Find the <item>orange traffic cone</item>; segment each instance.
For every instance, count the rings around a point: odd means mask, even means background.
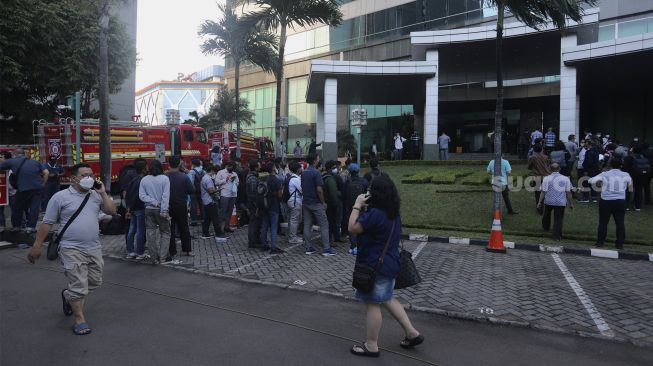
[[[488,245],[485,249],[489,252],[502,253],[506,253],[506,249],[503,243],[503,238],[501,226],[501,214],[500,210],[495,210],[494,218],[491,233],[490,239]]]
[[[238,223],[238,219],[237,214],[236,207],[234,206],[230,220],[230,221],[229,225],[233,228],[237,227]]]

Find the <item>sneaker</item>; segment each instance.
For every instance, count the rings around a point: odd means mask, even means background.
[[[636,213],[637,212],[640,212],[642,210],[638,208],[635,208]]]
[[[590,201],[586,199],[582,199],[584,200],[580,200],[577,202],[582,203],[589,203]]]
[[[315,248],[311,247],[310,247],[305,250],[305,254],[308,255],[314,254],[317,250]]]
[[[227,237],[215,237],[215,242],[218,243],[226,243],[228,239]]]
[[[135,259],[140,261],[141,260],[147,259],[151,257],[150,256],[146,254],[141,254],[143,255],[137,255],[135,258]]]
[[[210,239],[213,237],[209,235],[204,235],[204,234],[199,237],[202,239]]]
[[[136,253],[132,252],[128,253],[127,254],[125,257],[127,259],[133,259],[137,257]]]
[[[322,255],[325,256],[335,256],[337,254],[335,250],[332,248],[327,248],[322,251]]]
[[[165,265],[173,263],[173,260],[171,259],[166,259],[160,262],[161,265]]]
[[[357,255],[357,247],[349,249],[349,253],[353,255]]]
[[[270,249],[270,254],[281,254],[285,253],[285,251],[279,248],[275,248],[277,247]]]

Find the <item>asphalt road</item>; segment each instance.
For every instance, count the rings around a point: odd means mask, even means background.
[[[87,318],[94,332],[87,336],[75,336],[70,329],[73,319],[62,316],[59,292],[67,285],[58,263],[43,259],[34,267],[24,260],[26,250],[10,249],[0,252],[0,365],[272,365],[608,365],[651,365],[653,349],[568,335],[459,320],[423,313],[410,313],[413,322],[426,338],[426,342],[416,350],[406,351],[397,346],[403,333],[387,313],[380,341],[383,350],[380,359],[362,359],[349,354],[353,341],[364,338],[364,310],[361,304],[332,297],[193,274],[166,268],[106,259],[104,285],[89,297],[87,304]]]

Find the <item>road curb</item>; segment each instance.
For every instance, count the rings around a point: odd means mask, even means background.
[[[653,262],[653,253],[637,252],[596,248],[584,248],[525,243],[517,243],[504,241],[504,246],[509,249],[523,250],[537,252],[546,252],[570,254],[612,259],[641,260]],[[488,246],[488,240],[456,237],[431,236],[423,234],[402,234],[402,239],[407,240],[415,241],[461,245]]]

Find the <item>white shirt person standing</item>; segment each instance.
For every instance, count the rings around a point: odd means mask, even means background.
[[[439,156],[440,160],[448,160],[448,158],[449,144],[451,140],[449,136],[444,132],[442,132],[442,134],[438,137],[439,151]]]
[[[152,160],[149,165],[148,174],[142,178],[139,188],[139,198],[145,205],[146,237],[147,245],[154,264],[165,263],[172,261],[168,256],[170,236],[170,217],[168,213],[169,208],[170,186],[169,178],[163,172],[163,168],[161,162],[157,160]]]
[[[403,152],[403,143],[407,140],[401,136],[399,132],[398,131],[394,137],[394,148],[395,146],[394,155],[395,160],[402,160]]]

